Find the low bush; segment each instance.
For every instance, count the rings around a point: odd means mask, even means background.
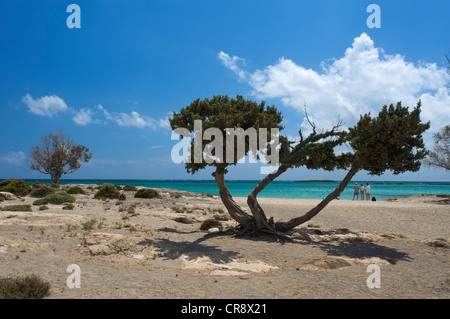
[[[123,188],[124,191],[137,191],[137,187],[132,185],[127,184],[127,186],[126,184]]]
[[[144,188],[137,191],[134,196],[136,198],[160,198],[159,192],[156,190],[154,189]]]
[[[38,188],[42,186],[46,186],[44,185],[46,184],[40,181],[38,181],[32,184],[32,188]]]
[[[8,277],[4,277],[0,278],[0,299],[41,299],[46,297],[50,295],[50,283],[43,280],[35,274],[18,277],[14,278]]]
[[[44,185],[38,185],[37,187],[33,186],[33,188],[31,192],[30,191],[30,196],[35,197],[41,198],[46,196],[55,192],[55,189],[52,188]]]
[[[117,199],[122,200],[126,199],[125,195],[120,193],[117,189],[113,184],[106,183],[101,186],[101,188],[95,193],[94,198],[97,199]]]
[[[92,219],[90,220],[85,222],[81,224],[84,231],[85,230],[93,230],[94,227],[97,222],[97,220],[96,219]]]
[[[213,219],[207,219],[201,224],[200,229],[203,230],[207,230],[213,227],[221,227],[222,225],[219,220]]]
[[[39,211],[42,211],[50,209],[48,207],[48,206],[43,205],[39,207]]]
[[[19,211],[28,212],[32,212],[32,210],[31,205],[10,205],[1,208],[1,211]]]
[[[75,202],[76,200],[75,196],[70,195],[65,192],[58,192],[46,196],[33,202],[33,205],[37,205],[56,204],[61,204]]]
[[[81,187],[77,186],[73,187],[72,187],[67,190],[67,193],[70,194],[74,195],[75,194],[85,194],[85,192]]]
[[[8,192],[12,193],[17,196],[24,196],[28,194],[32,191],[32,187],[25,181],[21,179],[13,180],[15,179],[8,179],[0,182],[0,191],[3,192]]]
[[[54,182],[50,182],[48,185],[48,186],[53,188],[58,189],[60,188],[60,184],[58,184]]]
[[[64,208],[61,209],[66,210],[72,210],[74,209],[74,205],[72,204],[68,204],[62,207]]]

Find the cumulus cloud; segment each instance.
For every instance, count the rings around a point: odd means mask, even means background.
[[[418,100],[422,100],[422,117],[424,121],[430,120],[432,128],[429,135],[447,124],[450,112],[450,97],[449,92],[446,88],[450,81],[450,77],[445,68],[438,68],[435,63],[414,63],[406,61],[404,56],[386,54],[381,48],[377,48],[371,38],[367,34],[363,33],[354,39],[352,46],[347,49],[342,57],[331,59],[329,63],[322,62],[320,71],[308,69],[287,58],[282,57],[274,64],[252,73],[246,73],[235,64],[241,58],[233,57],[230,61],[229,55],[222,52],[218,54],[229,63],[224,63],[226,67],[236,73],[241,81],[243,72],[246,80],[252,88],[252,94],[259,98],[280,98],[284,105],[303,111],[305,103],[310,117],[319,127],[325,128],[330,127],[339,116],[349,126],[354,125],[361,114],[369,112],[374,115],[378,114],[383,105],[395,104],[400,100],[404,106],[414,106]],[[302,128],[309,129],[306,119],[301,124]]]
[[[232,56],[232,57],[226,53],[222,51],[218,53],[218,57],[227,68],[231,70],[237,74],[240,80],[245,80],[246,78],[246,72],[241,69],[238,64],[240,62],[245,62],[245,60],[236,56]]]
[[[40,97],[42,98],[34,99],[30,94],[26,94],[22,99],[22,102],[26,104],[28,108],[31,113],[43,116],[53,117],[55,115],[60,112],[66,111],[68,108],[66,104],[62,99],[55,95]]]
[[[16,166],[20,166],[25,163],[26,157],[23,151],[14,152],[16,151],[11,151],[7,154],[2,156],[0,156],[0,162],[10,164]]]
[[[101,122],[98,120],[94,120],[93,117],[93,115],[97,112],[95,112],[88,108],[84,108],[76,112],[76,114],[73,118],[73,120],[76,124],[85,126],[86,125],[93,123],[97,123]]]
[[[166,119],[161,119],[157,120],[149,116],[142,115],[137,112],[133,111],[129,114],[120,112],[110,112],[105,109],[102,105],[98,105],[97,107],[104,115],[106,119],[115,123],[120,126],[143,128],[149,127],[150,128],[155,129],[159,127],[162,128],[167,128],[168,126]]]

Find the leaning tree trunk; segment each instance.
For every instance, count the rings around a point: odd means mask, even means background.
[[[359,171],[360,167],[360,163],[356,161],[346,175],[341,183],[337,186],[335,190],[331,193],[316,206],[301,217],[294,218],[287,222],[279,222],[275,225],[277,230],[285,232],[294,228],[308,221],[318,214],[322,210],[333,200],[337,198],[345,188],[351,180],[354,175]]]
[[[262,180],[258,184],[251,192],[248,196],[247,203],[253,215],[255,221],[256,231],[261,231],[264,229],[273,229],[273,226],[270,221],[268,221],[266,216],[262,208],[259,204],[256,197],[265,187],[280,175],[286,171],[288,167],[282,164],[277,170],[277,171],[268,175]]]
[[[223,169],[217,169],[213,175],[216,181],[219,191],[220,196],[223,203],[231,217],[246,229],[254,229],[254,219],[241,208],[233,199],[230,192],[225,183],[224,177],[225,173]]]

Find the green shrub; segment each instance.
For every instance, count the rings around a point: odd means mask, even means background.
[[[44,185],[39,185],[41,186],[33,186],[33,188],[31,192],[30,191],[30,196],[35,197],[41,198],[46,196],[55,192],[55,190],[54,189]]]
[[[1,211],[19,211],[28,212],[32,212],[32,210],[31,205],[10,205],[1,208]]]
[[[44,185],[46,184],[40,181],[38,181],[32,184],[32,188],[38,188],[42,186],[46,186]]]
[[[48,210],[49,209],[48,206],[43,205],[39,207],[39,211]]]
[[[137,191],[134,196],[136,198],[160,198],[159,192],[156,190],[154,189],[144,188]]]
[[[221,227],[222,225],[219,220],[213,219],[207,219],[201,224],[200,229],[203,230],[207,230],[213,227]]]
[[[90,220],[85,222],[81,224],[84,231],[85,230],[92,230],[94,226],[97,222],[97,220],[96,219],[92,219]]]
[[[120,199],[121,194],[113,184],[106,183],[101,186],[101,187],[96,193],[94,196],[95,199]]]
[[[127,184],[127,186],[126,184],[123,188],[124,191],[137,191],[137,187],[132,185]]]
[[[62,207],[64,208],[61,209],[66,210],[72,210],[74,209],[74,205],[72,204],[68,204]]]
[[[4,277],[0,278],[0,299],[41,299],[50,295],[50,283],[43,280],[36,275],[33,274],[20,277],[12,278],[8,277]]]
[[[69,189],[67,191],[68,194],[85,194],[85,191],[81,188],[78,186],[74,186],[76,187],[72,187]]]
[[[58,189],[60,188],[60,184],[58,184],[54,182],[50,182],[48,185],[48,186],[53,188]]]
[[[65,192],[59,192],[44,196],[46,197],[40,199],[33,202],[33,205],[37,205],[54,204],[61,204],[69,202],[75,202],[76,200],[75,196],[70,195]]]
[[[114,185],[117,190],[120,191],[123,189],[120,185]]]
[[[0,182],[0,191],[4,192],[8,192],[12,193],[17,196],[24,196],[30,193],[32,189],[32,187],[25,181],[21,179],[13,180],[15,179],[8,179]]]

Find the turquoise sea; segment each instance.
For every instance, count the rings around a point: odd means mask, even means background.
[[[320,199],[325,197],[337,187],[340,181],[274,181],[265,188],[258,197],[281,198]],[[128,184],[138,186],[157,188],[169,188],[184,191],[203,193],[209,193],[218,195],[218,188],[214,180],[113,180],[61,179],[60,184],[97,184],[110,183],[120,185],[124,185]],[[376,198],[376,200],[386,200],[392,198],[399,198],[412,195],[450,193],[450,182],[370,182],[369,184],[372,188],[370,196]],[[256,186],[259,181],[241,180],[229,180],[227,185],[232,195],[238,197],[247,197],[248,193]],[[342,199],[352,199],[353,193],[353,187],[355,182],[366,185],[366,181],[351,181],[339,198]],[[38,180],[26,180],[31,184]],[[50,180],[40,180],[47,183]]]

